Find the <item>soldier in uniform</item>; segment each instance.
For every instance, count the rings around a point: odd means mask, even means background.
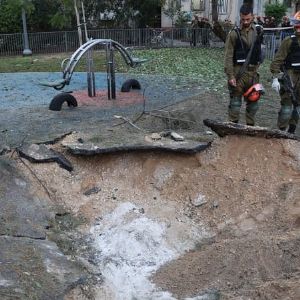
[[[295,132],[299,117],[297,110],[293,109],[293,105],[299,105],[299,103],[293,103],[292,93],[283,82],[280,83],[282,75],[282,68],[284,67],[291,81],[293,89],[297,102],[299,101],[300,89],[300,14],[300,10],[291,20],[294,28],[295,34],[292,35],[285,38],[282,42],[270,66],[270,70],[273,78],[272,87],[275,91],[279,93],[281,100],[281,107],[278,114],[277,125],[279,129],[284,131],[288,128],[288,132],[293,134]]]
[[[228,119],[232,122],[238,123],[239,121],[243,95],[250,87],[259,82],[259,78],[258,69],[262,59],[261,52],[261,46],[263,34],[263,28],[259,25],[254,24],[253,20],[254,18],[252,8],[244,4],[240,9],[240,26],[233,29],[228,34],[225,45],[225,72],[227,76],[230,99],[228,110]],[[255,116],[258,109],[258,101],[250,101],[248,98],[244,97],[246,104],[246,125],[255,125]]]

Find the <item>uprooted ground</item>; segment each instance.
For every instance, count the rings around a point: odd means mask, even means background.
[[[89,157],[72,155],[63,148],[62,143],[72,138],[72,135],[50,147],[62,152],[74,166],[74,170],[69,172],[59,167],[56,163],[34,164],[19,159],[16,152],[6,154],[6,159],[15,161],[17,170],[26,178],[35,201],[42,198],[50,212],[50,226],[45,226],[46,239],[58,245],[58,250],[72,261],[82,265],[82,272],[89,275],[68,279],[57,299],[73,300],[90,299],[142,299],[288,299],[295,300],[300,298],[300,203],[299,198],[300,168],[299,141],[239,136],[219,138],[202,125],[202,119],[210,108],[202,102],[214,101],[214,115],[218,118],[224,118],[224,102],[208,95],[205,99],[191,99],[159,112],[161,117],[145,114],[134,124],[146,130],[141,135],[162,131],[169,127],[184,136],[201,141],[213,141],[208,150],[194,154],[155,152],[136,152],[103,154]],[[19,267],[22,271],[16,279],[23,294],[14,287],[14,296],[27,295],[29,300],[33,287],[28,284],[29,278],[35,284],[35,290],[52,287],[54,281],[65,282],[71,267],[62,267],[65,271],[52,267],[34,269],[29,271],[20,263]],[[115,122],[110,127],[100,129],[113,134],[128,134],[139,131],[127,122],[117,127]],[[274,125],[275,115],[271,118],[260,117],[260,122],[268,126]],[[52,279],[41,281],[36,274],[46,278],[45,273],[53,275]],[[94,133],[85,132],[81,138],[92,138]],[[8,283],[5,287],[5,297],[10,292]],[[48,299],[38,294],[37,299]],[[1,270],[2,283],[6,281]],[[184,118],[194,122],[181,122]],[[0,287],[0,295],[4,288],[3,283]],[[14,235],[15,239],[22,238]]]

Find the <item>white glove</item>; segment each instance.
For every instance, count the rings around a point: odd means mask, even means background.
[[[278,80],[278,78],[273,78],[272,87],[272,89],[276,91],[278,94],[280,89],[280,84]]]

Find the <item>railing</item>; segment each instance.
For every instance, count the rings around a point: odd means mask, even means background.
[[[205,28],[201,28],[193,30],[189,28],[156,29],[150,28],[145,28],[141,29],[106,29],[88,30],[89,37],[95,39],[111,39],[127,47],[133,47],[140,48],[145,47],[149,48],[176,47],[188,47],[192,46],[201,47],[224,47],[224,43],[209,29]],[[65,31],[63,32],[49,32],[29,33],[28,35],[30,48],[34,54],[46,54],[69,52],[74,52],[79,46],[77,31]],[[17,33],[15,34],[0,34],[0,56],[23,55],[23,34]],[[285,36],[291,34],[290,30],[284,31],[266,31],[264,39],[265,49],[265,54],[266,58],[272,59],[282,40]]]

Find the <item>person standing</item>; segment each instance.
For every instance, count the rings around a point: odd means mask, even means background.
[[[245,113],[247,125],[255,125],[255,118],[258,108],[258,102],[251,99],[243,95],[251,88],[251,87],[259,82],[259,77],[258,70],[259,66],[262,62],[261,45],[263,38],[263,28],[259,25],[254,24],[253,19],[254,19],[252,7],[243,4],[240,9],[240,26],[230,31],[226,39],[225,46],[225,51],[224,70],[227,76],[230,99],[228,110],[228,120],[235,123],[238,123],[240,119],[240,112],[243,96],[246,103],[246,111]]]
[[[282,20],[281,27],[290,27],[291,26],[290,21],[288,17],[289,16],[283,16]]]
[[[192,46],[195,47],[197,46],[198,32],[200,27],[200,23],[199,19],[197,15],[194,15],[194,18],[191,23],[192,31]]]
[[[259,25],[264,26],[264,23],[261,16],[258,16],[256,17],[257,21],[256,23]]]
[[[289,133],[294,134],[298,123],[299,117],[298,109],[300,90],[300,43],[300,11],[291,19],[294,29],[294,34],[285,38],[282,42],[270,66],[270,70],[272,74],[273,81],[272,82],[272,88],[280,95],[281,103],[280,101],[281,107],[278,114],[277,123],[278,128],[283,131],[287,129]],[[285,70],[285,74],[281,72]],[[289,83],[285,80],[289,79]]]

